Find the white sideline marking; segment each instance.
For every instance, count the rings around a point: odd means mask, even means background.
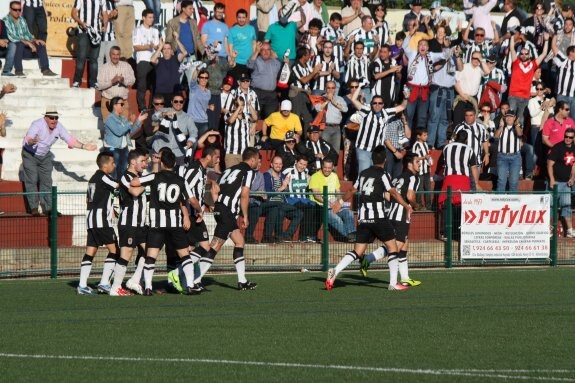
[[[565,378],[545,376],[534,376],[506,375],[502,372],[509,373],[515,372],[524,373],[534,373],[538,372],[553,373],[573,373],[575,371],[565,370],[492,370],[456,369],[452,370],[438,369],[439,370],[425,369],[389,368],[379,367],[311,364],[274,362],[265,362],[251,361],[207,359],[197,358],[157,358],[135,357],[95,356],[61,355],[29,354],[0,353],[0,358],[45,359],[68,360],[120,361],[137,362],[157,362],[218,364],[273,367],[298,368],[327,369],[358,371],[392,373],[403,373],[421,375],[454,376],[504,379],[548,381],[575,382],[575,378]]]

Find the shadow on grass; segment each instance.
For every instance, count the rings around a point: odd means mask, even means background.
[[[333,287],[336,288],[350,286],[361,286],[380,289],[386,289],[390,281],[367,277],[365,278],[359,275],[355,275],[345,274],[344,276],[337,279],[336,280]],[[321,289],[325,289],[324,285],[325,281],[325,276],[310,276],[307,278],[300,281],[305,282],[321,283]]]

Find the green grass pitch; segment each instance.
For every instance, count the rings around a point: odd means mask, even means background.
[[[497,382],[512,381],[575,382],[575,332],[572,327],[575,320],[575,268],[524,268],[444,270],[411,270],[411,276],[424,282],[421,286],[402,292],[387,291],[388,271],[372,271],[365,280],[355,271],[341,273],[332,291],[324,291],[324,273],[249,275],[260,286],[254,291],[237,292],[235,275],[215,275],[206,280],[211,291],[198,296],[162,295],[143,297],[78,296],[75,292],[76,280],[0,281],[1,312],[0,375],[3,382],[370,382]]]

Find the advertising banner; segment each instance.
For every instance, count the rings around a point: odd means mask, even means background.
[[[463,193],[462,198],[461,225],[461,260],[548,258],[550,250],[550,229],[551,221],[550,208],[551,194],[523,194],[513,195],[491,194],[473,194]]]

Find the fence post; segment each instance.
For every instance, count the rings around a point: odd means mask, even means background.
[[[57,278],[58,270],[58,215],[57,192],[57,187],[53,186],[51,191],[52,205],[50,220],[50,267],[51,273],[50,271],[51,278]]]
[[[559,201],[558,186],[554,185],[552,192],[552,217],[551,215],[552,223],[552,232],[550,254],[550,260],[551,258],[550,266],[557,266],[557,252],[558,230],[558,219]]]
[[[322,210],[323,232],[323,237],[321,254],[322,256],[322,268],[324,272],[328,270],[329,266],[329,245],[328,241],[329,237],[329,229],[328,225],[329,215],[329,206],[328,199],[329,201],[328,191],[328,187],[324,185],[323,190],[323,205]]]
[[[452,230],[453,224],[453,220],[452,213],[453,215],[452,202],[452,190],[451,186],[448,186],[447,191],[445,214],[444,220],[446,220],[445,225],[445,235],[446,239],[445,246],[445,268],[452,268],[452,247],[453,235]]]

